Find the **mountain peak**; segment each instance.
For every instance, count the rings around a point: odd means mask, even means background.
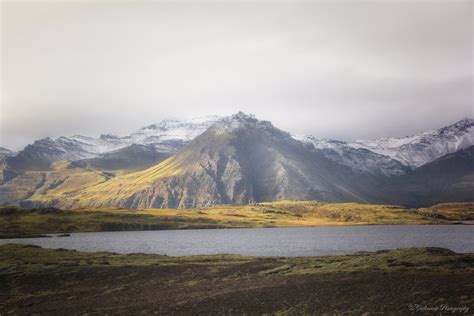
[[[120,137],[116,135],[110,134],[101,134],[100,137],[101,140],[108,140],[119,139]]]
[[[240,111],[236,113],[232,115],[231,114],[231,119],[235,120],[250,121],[257,121],[257,120],[254,114],[247,114],[241,111]]]
[[[460,130],[465,130],[474,126],[474,119],[470,118],[465,118],[457,122],[452,125],[451,125],[446,128],[454,128]]]
[[[290,133],[284,131],[277,128],[269,121],[262,120],[258,120],[253,114],[246,114],[240,111],[240,112],[224,118],[212,126],[213,129],[217,134],[228,133],[257,131],[264,134],[287,138],[291,138]]]

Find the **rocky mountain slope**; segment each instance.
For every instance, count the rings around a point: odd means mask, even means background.
[[[304,142],[313,145],[315,149],[320,150],[331,160],[350,167],[356,172],[364,173],[368,172],[375,175],[395,176],[404,174],[416,168],[443,156],[474,145],[474,119],[464,119],[453,124],[439,129],[401,138],[382,138],[375,140],[361,140],[353,142],[347,142],[329,139],[320,139],[313,136],[295,137]]]
[[[109,152],[105,153],[93,158],[72,161],[69,167],[76,168],[83,168],[97,170],[119,170],[123,169],[130,170],[139,170],[144,169],[162,161],[171,156],[170,154],[161,152],[156,149],[154,145],[145,145],[134,144]]]
[[[66,160],[75,161],[101,157],[105,154],[117,151],[132,145],[143,145],[154,149],[158,156],[170,155],[175,153],[186,145],[194,138],[203,132],[210,126],[220,118],[216,116],[207,117],[181,121],[177,120],[165,120],[158,124],[150,125],[130,134],[130,135],[122,137],[111,135],[101,135],[100,138],[94,138],[78,135],[70,137],[48,138],[37,140],[32,144],[27,146],[16,155],[6,159],[5,178],[9,180],[28,170],[44,171],[49,170],[52,163],[57,161]],[[139,163],[135,168],[140,167]],[[139,160],[142,158],[135,156]]]
[[[179,208],[207,206],[217,204],[244,204],[262,201],[290,199],[333,201],[368,201],[367,187],[372,178],[365,178],[353,173],[351,169],[340,165],[328,159],[321,153],[310,149],[301,142],[294,139],[289,134],[274,127],[270,122],[257,120],[240,112],[215,124],[193,141],[189,146],[165,161],[151,168],[112,179],[73,194],[58,202],[57,206],[69,208],[88,207],[110,207],[145,208],[154,207]]]
[[[440,157],[474,145],[474,119],[464,119],[449,126],[444,127],[440,129],[402,138],[383,138],[373,141],[357,141],[350,144],[350,147],[366,149],[378,154],[386,156],[399,161],[403,164],[412,168],[419,167]]]
[[[239,204],[286,199],[386,203],[421,206],[445,201],[470,201],[474,195],[469,156],[473,140],[473,120],[466,119],[438,130],[404,138],[386,138],[375,141],[346,142],[312,137],[295,137],[275,127],[270,123],[240,112],[230,117],[215,117],[186,121],[166,121],[145,127],[125,137],[103,135],[98,139],[81,136],[50,138],[37,141],[15,155],[7,154],[3,162],[5,179],[0,187],[0,204],[16,204],[22,202],[24,206],[53,205],[66,208],[95,207],[125,207],[134,208],[157,207],[195,207],[226,203]]]
[[[412,206],[421,206],[432,205],[443,202],[466,202],[474,200],[474,146],[469,147],[444,156],[426,164],[404,175],[387,179],[378,186],[379,200],[392,204],[400,204]]]
[[[15,154],[14,152],[6,148],[2,147],[0,147],[0,183],[2,183],[3,179],[3,170],[4,170],[6,166],[6,161],[5,163],[6,158],[10,156],[14,156]]]
[[[324,156],[333,161],[340,164],[351,168],[354,172],[362,174],[367,173],[377,176],[391,176],[405,174],[410,168],[404,165],[399,161],[387,156],[379,154],[364,148],[355,148],[348,143],[347,142],[327,139],[318,139],[312,136],[307,136],[300,138],[296,138],[309,145],[313,146],[315,151],[320,151]]]

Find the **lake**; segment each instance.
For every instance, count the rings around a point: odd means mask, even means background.
[[[474,253],[474,225],[384,225],[382,226],[348,226],[326,227],[284,228],[176,230],[153,231],[78,233],[72,233],[70,237],[62,237],[15,239],[6,239],[0,240],[0,244],[13,243],[32,244],[48,248],[59,248],[74,249],[82,251],[104,251],[122,253],[144,253],[168,255],[172,256],[214,254],[221,253],[260,256],[313,256],[354,253],[360,251],[375,251],[385,249],[417,247],[441,247],[450,249],[457,252],[469,252]]]

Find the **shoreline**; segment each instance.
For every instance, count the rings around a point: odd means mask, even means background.
[[[229,226],[193,227],[154,229],[136,230],[109,230],[87,231],[46,231],[33,234],[17,233],[9,234],[11,233],[0,233],[0,239],[13,239],[36,238],[63,237],[69,237],[67,236],[61,236],[77,233],[83,233],[130,232],[159,231],[178,231],[201,230],[212,230],[223,229],[227,230],[242,229],[273,229],[277,228],[281,229],[290,228],[306,228],[329,227],[355,227],[378,226],[437,226],[444,225],[448,226],[455,225],[474,225],[474,221],[442,221],[444,222],[426,223],[363,223],[359,224],[355,223],[327,224],[316,225],[284,226],[268,226],[264,227],[260,226],[244,226],[240,227],[236,226],[230,227]],[[49,236],[51,235],[59,235],[57,236]]]

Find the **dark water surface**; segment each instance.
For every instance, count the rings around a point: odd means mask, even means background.
[[[350,226],[328,227],[243,229],[218,229],[112,232],[82,233],[72,233],[70,237],[7,239],[0,240],[0,244],[13,243],[21,243],[32,244],[48,248],[59,248],[74,249],[82,251],[105,251],[121,253],[141,253],[164,254],[174,256],[223,253],[262,256],[312,256],[353,253],[359,251],[375,251],[385,249],[417,247],[441,247],[450,249],[457,252],[469,252],[474,253],[474,225],[384,225],[382,226]]]

